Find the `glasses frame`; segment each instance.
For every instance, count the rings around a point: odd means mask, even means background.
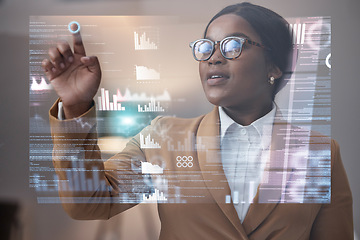
[[[225,59],[232,60],[237,58],[240,57],[241,54],[243,49],[244,44],[247,43],[264,49],[268,49],[267,47],[262,44],[259,43],[245,38],[233,36],[229,36],[220,41],[213,41],[209,39],[199,39],[190,43],[189,46],[192,49],[192,53],[195,60],[198,61],[202,62],[203,61],[208,61],[212,56],[215,51],[215,46],[218,45],[219,45],[221,54]],[[230,39],[235,39],[233,38],[240,40],[241,44],[241,48],[238,56],[231,58],[225,56],[222,50],[222,46],[224,43],[226,41]],[[210,53],[209,57],[203,60],[199,60],[195,55],[195,51],[194,47],[197,42],[199,42],[200,41],[206,41],[211,43],[212,47],[211,53]]]

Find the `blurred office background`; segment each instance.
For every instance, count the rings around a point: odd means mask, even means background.
[[[185,24],[198,24],[205,23],[224,6],[239,2],[232,0],[215,1],[211,0],[183,1],[164,0],[26,0],[0,0],[0,105],[0,192],[1,238],[5,238],[7,229],[11,229],[9,233],[13,239],[36,240],[51,239],[55,240],[66,239],[91,239],[98,240],[121,239],[157,239],[160,223],[156,216],[156,205],[139,205],[108,221],[78,221],[70,219],[59,204],[38,204],[35,190],[29,187],[29,57],[29,17],[48,15],[125,15],[176,16]],[[360,2],[356,0],[345,0],[341,1],[331,0],[304,0],[300,1],[290,0],[257,0],[252,2],[272,9],[285,17],[322,16],[330,16],[332,25],[332,119],[331,136],[339,142],[343,162],[345,166],[353,193],[355,235],[360,236],[360,195],[359,178],[360,162],[358,156],[360,129],[358,122],[360,118],[360,82],[358,76],[360,49],[359,44]],[[202,113],[195,107],[185,114],[189,116],[196,116],[207,111],[210,107],[203,96],[199,96],[197,100],[205,106]],[[199,83],[196,88],[201,90]]]

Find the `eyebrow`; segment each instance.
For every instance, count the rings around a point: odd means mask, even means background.
[[[251,40],[251,38],[245,34],[240,32],[234,32],[236,33],[232,33],[225,36],[226,37],[234,36],[237,37],[243,37],[249,40]],[[214,40],[206,36],[205,38],[213,41]]]

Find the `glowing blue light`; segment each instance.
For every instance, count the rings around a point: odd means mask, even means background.
[[[134,119],[130,117],[123,117],[122,120],[122,124],[127,125],[129,126],[134,124]]]
[[[69,23],[68,26],[68,30],[72,33],[74,34],[79,32],[80,30],[80,25],[77,21],[73,21]],[[73,24],[76,24],[77,26],[77,30],[75,30],[75,31],[71,29],[71,25]]]

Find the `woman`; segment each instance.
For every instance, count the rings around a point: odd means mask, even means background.
[[[50,119],[54,144],[53,162],[60,181],[59,192],[64,208],[75,219],[107,219],[133,206],[139,201],[148,199],[145,194],[157,189],[167,193],[161,201],[172,204],[159,204],[158,209],[162,226],[159,239],[352,239],[352,203],[351,194],[336,142],[328,138],[310,133],[310,150],[314,152],[329,151],[326,147],[331,144],[331,203],[311,202],[311,194],[314,184],[308,179],[312,172],[305,167],[313,165],[313,160],[297,156],[302,148],[287,146],[285,132],[297,132],[297,128],[283,121],[273,100],[287,70],[287,62],[291,49],[291,41],[285,20],[277,14],[265,8],[247,2],[227,7],[214,16],[206,28],[204,38],[191,43],[193,54],[199,65],[200,77],[207,99],[216,106],[211,113],[193,119],[157,118],[138,135],[133,138],[122,152],[103,163],[96,143],[93,98],[99,86],[101,75],[100,66],[96,56],[87,57],[79,34],[74,34],[74,53],[66,41],[49,50],[50,60],[43,60],[43,67],[62,102],[57,102],[50,111]],[[145,162],[156,164],[159,159],[163,162],[164,174],[154,174],[152,182],[138,171]],[[77,168],[84,168],[83,180],[94,179],[95,174],[100,177],[94,189],[75,187],[81,185],[81,173],[77,173]],[[187,148],[174,150],[164,147],[184,139],[191,134],[195,137],[189,140]],[[141,140],[149,134],[162,148],[146,148],[141,145]],[[330,190],[325,184],[314,188],[328,195]],[[191,167],[183,168],[177,162],[191,161]],[[296,156],[285,160],[286,151]],[[298,146],[296,139],[292,144]]]

